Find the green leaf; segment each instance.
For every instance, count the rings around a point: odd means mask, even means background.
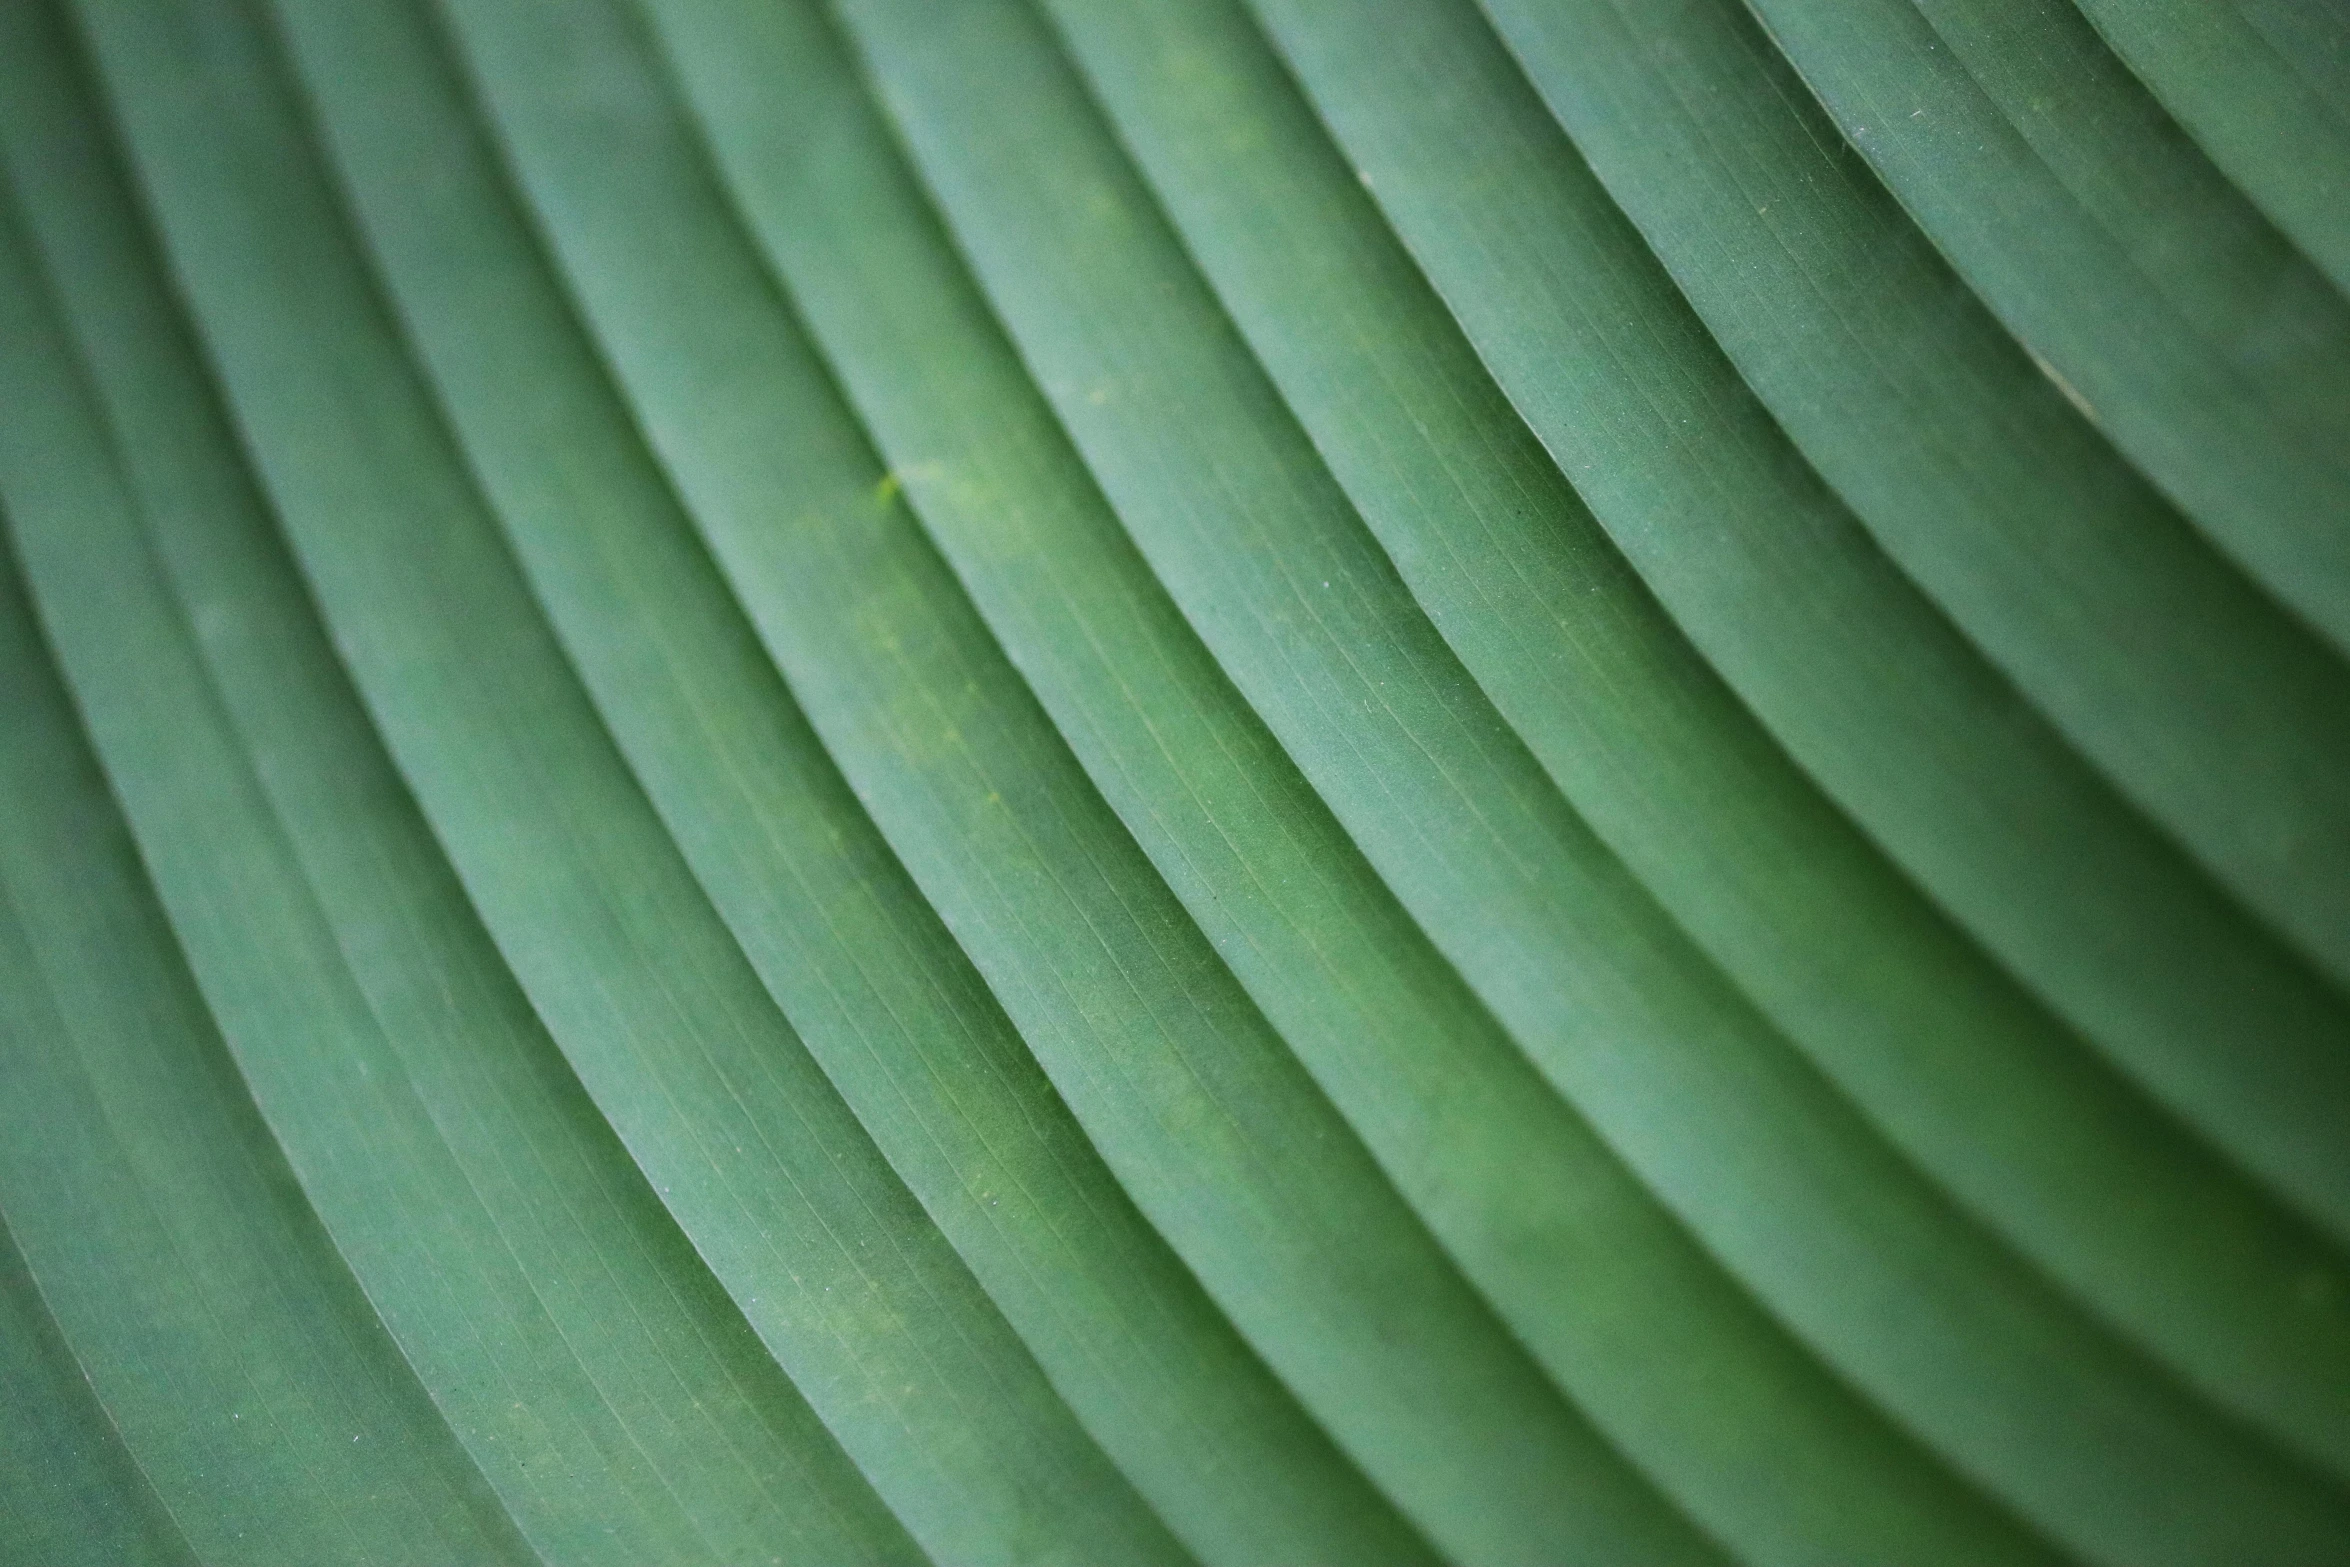
[[[2081,0],[2080,9],[2220,167],[2340,286],[2350,290],[2350,98],[2350,49],[2345,48],[2340,17],[2312,0],[2239,0],[2223,6],[2196,6],[2173,0],[2131,5],[2105,0]]]
[[[541,1552],[552,1559],[747,1558],[778,1535],[831,1560],[906,1559],[912,1550],[706,1274],[547,1040],[465,903],[333,659],[155,278],[120,261],[142,247],[102,150],[84,146],[44,162],[76,195],[48,201],[59,266],[80,302],[87,362],[107,406],[51,440],[77,440],[93,476],[124,462],[111,492],[11,516],[82,699],[211,1005],[262,1108],[326,1224],[441,1408]]]
[[[0,575],[0,680],[11,721],[0,735],[0,783],[12,807],[0,817],[0,1047],[9,1092],[0,1096],[0,1199],[28,1270],[10,1279],[11,1316],[21,1321],[45,1306],[127,1451],[128,1467],[102,1446],[47,1455],[75,1490],[142,1475],[116,1492],[118,1508],[142,1520],[132,1539],[154,1559],[389,1563],[534,1560],[424,1394],[310,1209],[212,1029],[45,653],[13,566]],[[0,222],[0,251],[14,280],[21,251],[12,227]],[[41,1417],[61,1425],[75,1413],[50,1407]],[[24,339],[11,308],[10,343]]]
[[[1300,1556],[1340,1539],[1350,1560],[1417,1554],[1375,1493],[1350,1476],[1131,1206],[942,926],[895,863],[779,682],[612,394],[481,145],[414,32],[332,6],[298,12],[293,33],[323,79],[345,64],[411,58],[405,93],[344,94],[329,107],[330,134],[381,242],[389,279],[554,620],[620,741],[747,955],[881,1144],[1092,1429],[1177,1525]],[[580,7],[560,36],[522,41],[588,56],[577,68],[631,70],[626,29]],[[693,169],[655,118],[620,125],[650,173]],[[406,177],[405,150],[437,134],[444,168],[471,172],[426,194]],[[586,139],[605,129],[547,105],[538,123]],[[511,388],[535,366],[549,395],[518,404]],[[866,510],[869,467],[855,452],[852,507]]]
[[[1832,28],[1814,10],[1762,0],[1755,12],[1889,190],[2076,406],[2268,590],[2342,647],[2350,644],[2350,541],[2338,524],[2350,511],[2350,304],[2204,159],[2070,5],[1953,0],[1921,10],[1894,0],[1848,7]]]
[[[1507,35],[1550,105],[1762,401],[1880,546],[2118,788],[2338,982],[2350,976],[2350,833],[2350,778],[2333,762],[2350,744],[2340,659],[2244,583],[2128,466],[1946,266],[1835,132],[1736,0],[1679,7],[1676,27],[1622,21],[1601,3],[1503,8]],[[2296,553],[2313,584],[2327,580],[2318,552],[2331,547],[2323,531]],[[2268,520],[2289,539],[2308,512]],[[1777,308],[1746,308],[1760,286]]]
[[[111,74],[156,77],[192,54],[218,75],[239,116],[198,138],[170,116],[191,103],[161,90],[140,95],[128,127],[179,271],[200,300],[228,399],[358,684],[492,934],[586,1087],[747,1318],[917,1538],[947,1557],[1066,1553],[1073,1559],[1177,1557],[1173,1543],[1089,1442],[776,1012],[619,758],[527,595],[376,295],[305,144],[265,36],[224,7],[98,17],[97,48]],[[291,295],[255,286],[278,267],[301,282]],[[433,530],[403,542],[402,521],[420,511]],[[386,461],[408,482],[387,490],[370,473]],[[275,248],[277,261],[257,271],[244,261]],[[309,329],[279,329],[289,307]]]
[[[2328,1113],[2339,1084],[2341,1000],[2249,922],[2108,790],[1909,585],[1797,461],[1487,32],[1435,6],[1393,13],[1373,49],[1355,28],[1309,27],[1302,6],[1268,10],[1287,57],[1381,209],[1601,525],[1719,675],[1855,823],[2008,967],[2189,1116],[2245,1118],[2227,1141],[2341,1234],[2343,1200]],[[1475,83],[1452,96],[1416,90],[1430,77]],[[1510,575],[1533,573],[1530,547],[1509,555]],[[2224,1055],[2206,1044],[2217,1029],[2233,1041]]]
[[[885,487],[854,426],[715,198],[676,173],[623,188],[628,150],[659,147],[657,125],[586,117],[549,125],[553,105],[492,95],[554,242],[651,440],[844,769],[1125,1185],[1263,1355],[1431,1533],[1522,1557],[1581,1532],[1607,1550],[1685,1549],[1656,1504],[1566,1409],[1420,1232],[1087,782]],[[484,81],[516,80],[500,64],[554,47],[552,36],[516,37],[514,13],[481,9],[460,22]],[[649,212],[670,242],[657,251],[617,215]],[[1397,1367],[1387,1345],[1416,1343],[1419,1363]],[[1558,1482],[1588,1469],[1580,1492]]]
[[[2182,1455],[2247,1487],[2212,1523],[2243,1538],[2274,1527],[2271,1508],[2308,1505],[2269,1491],[2262,1459],[2182,1405],[1961,1223],[1838,1103],[1570,819],[1440,649],[1237,343],[1104,138],[1088,129],[1063,67],[1041,46],[1022,54],[1009,7],[974,1],[903,18],[887,4],[848,7],[913,149],[1031,367],[1162,582],[1394,889],[1545,1072],[1717,1253],[1837,1365],[1979,1470],[1991,1467],[2064,1528],[2058,1452],[2096,1451],[2101,1471],[2073,1483],[2072,1506],[2089,1513]],[[1981,1378],[1962,1388],[1905,1356],[1917,1318],[1898,1276],[1964,1257],[1973,1288],[1945,1285],[1935,1332],[1945,1344],[1982,1333],[1975,1311],[2034,1319],[2038,1341],[2065,1347],[2028,1371],[1983,1336],[1967,1347]],[[2037,1455],[2009,1434],[2019,1410],[2053,1445]],[[1796,1237],[1848,1260],[1798,1271]],[[2280,1314],[2290,1320],[2293,1274],[2279,1270]],[[1074,538],[1052,551],[1063,562],[1091,562]],[[2111,1426],[2071,1425],[2112,1408]]]
[[[0,11],[0,796],[0,1556],[10,1561],[1249,1562],[2350,1562],[2350,470],[2350,301],[2330,238],[2350,26],[2305,0],[2128,8],[2090,1],[1489,0],[388,0],[42,0]]]
[[[100,1567],[193,1562],[193,1553],[115,1429],[51,1316],[12,1236],[0,1229],[0,1403],[12,1416],[0,1429],[0,1541],[12,1559]]]
[[[1168,679],[1206,661],[1114,533],[1115,523],[1019,377],[880,137],[837,138],[814,175],[749,107],[771,72],[817,51],[782,29],[701,27],[711,9],[683,5],[670,18],[683,67],[744,202],[895,459],[908,491],[1045,697],[1145,849],[1405,1195],[1546,1368],[1609,1434],[1719,1530],[1753,1547],[1752,1530],[1877,1538],[1947,1537],[1964,1554],[2006,1549],[1979,1510],[1794,1347],[1636,1185],[1452,977],[1257,727],[1215,678]],[[1821,1477],[1796,1508],[1733,1456],[1793,1419],[1856,1471],[1847,1485]],[[963,377],[919,374],[918,343],[965,344]],[[1065,566],[1083,552],[1101,566],[1094,586]],[[885,309],[859,302],[873,279],[888,287]],[[1562,1292],[1562,1263],[1590,1282]]]

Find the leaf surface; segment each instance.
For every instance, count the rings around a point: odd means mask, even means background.
[[[774,1009],[616,751],[544,625],[352,245],[261,31],[228,10],[92,17],[108,76],[149,82],[191,57],[228,77],[214,98],[238,111],[200,137],[167,117],[198,103],[158,89],[137,93],[127,128],[178,274],[186,282],[246,442],[357,683],[493,937],[582,1081],[746,1317],[918,1542],[945,1556],[1180,1559],[1174,1543],[1088,1440]],[[291,294],[256,286],[272,274],[301,280]],[[247,265],[257,248],[280,255],[274,268]],[[279,329],[288,308],[308,324],[298,333]],[[403,482],[389,491],[372,477],[388,466]]]
[[[0,1550],[43,1562],[1182,1563],[2335,1563],[2350,1549],[2350,608],[2350,297],[2327,235],[2350,32],[2313,0],[2116,8],[2102,0],[1363,0],[392,0],[35,0],[0,17],[0,977]]]

